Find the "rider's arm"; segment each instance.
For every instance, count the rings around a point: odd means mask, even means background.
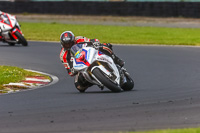
[[[96,43],[94,42],[99,42],[99,43],[101,42],[97,39],[90,39],[91,42]]]
[[[109,43],[101,43],[99,47],[100,50],[106,52],[104,53],[112,55],[113,54],[112,45]]]
[[[73,66],[73,61],[72,63],[71,58],[70,51],[63,50],[65,49],[63,47],[60,53],[60,59],[66,69],[67,70],[69,75],[72,76],[76,75],[77,73],[74,71]]]
[[[88,42],[91,40],[83,36],[78,36],[76,37],[75,38],[75,44],[79,43]]]
[[[112,55],[113,54],[112,45],[109,43],[101,43],[98,41],[96,41],[92,43],[93,47],[95,47],[95,48],[100,50],[102,52],[108,55]]]
[[[76,43],[80,44],[78,43],[86,44],[84,43],[88,44],[86,46],[92,47],[91,46],[95,48],[100,50],[101,51],[106,54],[111,55],[113,54],[112,45],[109,43],[99,43],[101,42],[97,39],[89,39],[85,37],[81,36],[79,36],[75,38],[76,42]]]

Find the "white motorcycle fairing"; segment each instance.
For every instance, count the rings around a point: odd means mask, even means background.
[[[71,49],[72,52],[74,56],[73,61],[73,65],[74,71],[78,71],[78,72],[83,74],[83,75],[87,81],[93,84],[95,84],[101,87],[104,87],[105,85],[93,74],[95,69],[99,69],[108,80],[109,80],[118,87],[118,92],[121,88],[120,87],[120,75],[118,69],[110,56],[104,54],[96,49],[92,47],[81,47],[85,44],[75,44]],[[111,90],[112,90],[112,88],[108,88],[106,85],[106,87]]]

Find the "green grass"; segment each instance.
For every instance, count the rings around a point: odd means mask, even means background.
[[[39,74],[34,72],[27,71],[21,68],[12,66],[0,66],[0,90],[3,89],[3,85],[2,87],[3,84],[7,84],[11,82],[18,82],[25,79],[26,76],[40,76],[43,74]]]
[[[200,128],[189,128],[187,129],[173,129],[159,130],[150,131],[138,132],[128,132],[131,133],[200,133]]]
[[[89,38],[97,38],[102,42],[108,42],[118,44],[156,44],[179,45],[200,45],[200,29],[188,28],[171,28],[149,27],[144,27],[124,26],[120,26],[98,25],[80,25],[70,24],[48,23],[37,23],[19,22],[22,26],[22,30],[27,40],[32,40],[55,41],[59,41],[60,35],[63,31],[69,30],[73,32],[77,36],[81,35],[85,36]]]

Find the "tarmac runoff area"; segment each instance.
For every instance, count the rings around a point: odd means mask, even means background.
[[[54,83],[58,82],[59,79],[56,76],[41,72],[32,70],[25,69],[28,71],[36,72],[45,75],[43,76],[36,76],[26,77],[25,80],[23,80],[17,83],[12,83],[12,82],[8,84],[6,84],[2,85],[6,88],[4,90],[0,91],[0,95],[4,94],[20,92],[21,91],[31,90],[43,87],[54,84]],[[49,76],[51,79],[51,80],[45,77],[45,76]]]

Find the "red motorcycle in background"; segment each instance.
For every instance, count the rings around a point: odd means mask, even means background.
[[[20,26],[15,16],[5,13],[3,13],[0,17],[0,41],[7,43],[12,46],[14,46],[16,44],[22,44],[23,46],[27,46],[28,44],[27,40],[24,37],[20,28]]]

